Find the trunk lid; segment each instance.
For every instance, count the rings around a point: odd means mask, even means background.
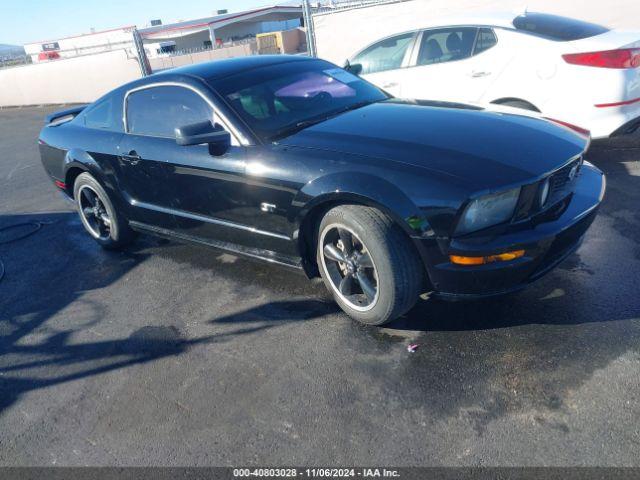
[[[568,47],[565,53],[582,52],[600,51],[627,48],[640,48],[640,31],[622,30],[611,30],[607,32],[596,36],[568,42],[562,42],[561,45]]]

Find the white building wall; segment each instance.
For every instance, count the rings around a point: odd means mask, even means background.
[[[26,53],[31,56],[33,62],[37,62],[39,53],[43,51],[43,44],[57,42],[59,46],[58,54],[63,58],[66,58],[109,51],[119,48],[125,48],[133,45],[133,40],[131,28],[124,28],[114,30],[54,40],[34,42],[24,46]]]
[[[142,76],[137,59],[129,57],[124,50],[95,54],[12,68],[0,69],[0,107],[13,106],[93,102],[104,94],[117,87]]]

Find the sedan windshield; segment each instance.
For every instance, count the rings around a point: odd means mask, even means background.
[[[270,141],[290,135],[308,126],[325,120],[342,112],[386,99],[389,97],[376,87],[356,76],[327,62],[318,61],[294,61],[251,70],[210,82],[217,92],[225,99],[228,104],[262,140]]]

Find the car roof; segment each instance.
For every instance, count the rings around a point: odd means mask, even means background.
[[[156,73],[150,77],[157,79],[160,77],[185,75],[206,80],[217,79],[229,76],[244,71],[266,66],[274,65],[292,62],[311,61],[317,59],[299,55],[256,55],[252,56],[229,58],[185,66]]]
[[[438,17],[427,22],[422,28],[427,28],[443,26],[460,25],[483,25],[510,28],[514,28],[513,23],[514,18],[524,13],[524,11],[517,12],[513,11],[512,12],[498,11],[494,12],[480,11],[478,12],[472,12],[461,14]]]

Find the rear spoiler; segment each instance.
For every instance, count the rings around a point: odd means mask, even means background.
[[[63,110],[47,115],[45,120],[47,125],[64,123],[65,122],[73,119],[85,109],[88,105],[79,106]]]

